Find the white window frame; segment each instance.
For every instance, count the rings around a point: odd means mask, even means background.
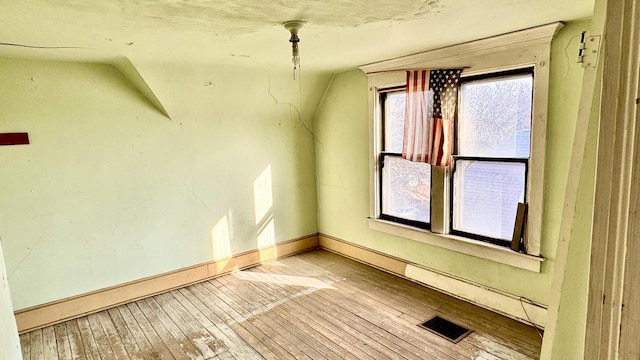
[[[466,254],[540,273],[541,264],[544,259],[541,255],[541,240],[544,185],[544,170],[551,42],[555,34],[564,26],[561,22],[546,25],[502,35],[362,66],[359,68],[368,76],[369,96],[369,156],[370,210],[369,225],[371,229],[414,240]],[[380,219],[380,171],[378,158],[382,150],[382,118],[379,91],[405,85],[405,71],[412,69],[456,68],[463,67],[462,77],[533,67],[534,73],[531,136],[531,147],[527,185],[528,214],[524,238],[527,254],[514,252],[508,248],[485,242],[448,234],[448,207],[434,209],[432,204],[431,217],[432,231]],[[432,202],[437,194],[450,193],[436,188],[449,186],[450,174],[432,174]]]

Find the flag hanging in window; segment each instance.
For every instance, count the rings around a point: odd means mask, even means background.
[[[407,71],[406,77],[407,81],[407,95],[404,126],[403,148],[402,157],[411,161],[424,162],[437,166],[445,166],[450,165],[454,139],[454,121],[457,102],[457,92],[462,69],[435,69],[433,70],[415,70]]]

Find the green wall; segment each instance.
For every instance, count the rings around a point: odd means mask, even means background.
[[[138,64],[138,69],[173,118],[165,117],[112,65],[0,58],[0,132],[29,132],[30,146],[0,146],[0,230],[15,309],[20,309],[208,261],[317,232],[316,193],[313,137],[300,121],[313,130],[313,116],[330,76],[305,71],[304,83],[292,80],[290,68],[263,70],[196,64]]]
[[[569,23],[554,39],[552,50],[542,248],[546,261],[538,274],[377,232],[368,229],[369,197],[367,79],[358,69],[337,74],[329,85],[329,74],[305,72],[302,82],[292,80],[290,68],[265,70],[197,64],[135,64],[140,72],[172,117],[165,117],[115,68],[110,65],[0,58],[0,132],[29,131],[32,145],[0,147],[0,231],[14,308],[20,309],[196,264],[320,231],[339,238],[544,303],[548,302],[583,71],[574,61],[580,32],[589,28],[589,22]],[[572,242],[553,358],[575,359],[583,342],[589,243],[581,234]],[[595,131],[590,132],[586,173],[591,174],[594,165]],[[592,195],[581,187],[581,204],[589,207]],[[590,217],[582,213],[578,222],[588,228]],[[315,130],[315,147],[312,134],[305,127]]]
[[[586,330],[588,287],[590,267],[591,236],[592,232],[595,189],[595,180],[598,140],[599,106],[597,111],[592,111],[589,121],[584,157],[580,174],[571,174],[571,176],[580,176],[576,206],[576,211],[573,221],[570,241],[567,252],[566,264],[564,269],[554,269],[565,273],[559,293],[552,293],[552,296],[557,296],[557,312],[555,322],[555,336],[544,341],[541,355],[541,359],[577,360],[584,359],[584,350]],[[594,99],[600,99],[599,82],[596,86]],[[558,291],[557,286],[552,284],[552,291]],[[555,281],[561,280],[556,277]]]
[[[588,28],[588,22],[569,23],[557,36],[552,44],[546,166],[542,240],[542,254],[546,259],[539,274],[417,242],[370,230],[367,221],[369,213],[368,139],[367,82],[366,76],[358,70],[341,73],[336,75],[318,112],[316,120],[316,148],[319,231],[369,248],[534,300],[548,304],[557,240],[560,224],[570,157],[583,71],[575,59],[580,32]]]
[[[547,340],[550,344],[543,344],[542,359],[551,354],[550,359],[567,360],[579,360],[584,359],[584,350],[586,330],[588,289],[591,245],[591,233],[593,221],[593,212],[595,189],[595,173],[597,153],[598,117],[590,119],[586,146],[578,191],[578,197],[575,216],[568,251],[566,265],[564,269],[564,280],[559,294],[552,294],[559,297],[555,333],[555,338]]]

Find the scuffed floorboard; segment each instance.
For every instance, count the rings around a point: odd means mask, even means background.
[[[93,314],[21,335],[20,339],[24,360],[57,359],[175,359],[179,360],[230,359],[311,359],[490,360],[538,360],[541,341],[535,329],[456,299],[326,251],[318,250],[287,258]],[[416,326],[436,313],[475,331],[456,345]]]

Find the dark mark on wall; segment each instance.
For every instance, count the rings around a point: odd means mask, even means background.
[[[87,49],[83,47],[71,47],[51,46],[41,46],[29,45],[13,43],[8,43],[0,42],[0,46],[5,46],[22,47],[26,48],[47,49]]]
[[[210,81],[208,81],[204,83],[203,86],[207,87],[213,85],[215,85]]]

